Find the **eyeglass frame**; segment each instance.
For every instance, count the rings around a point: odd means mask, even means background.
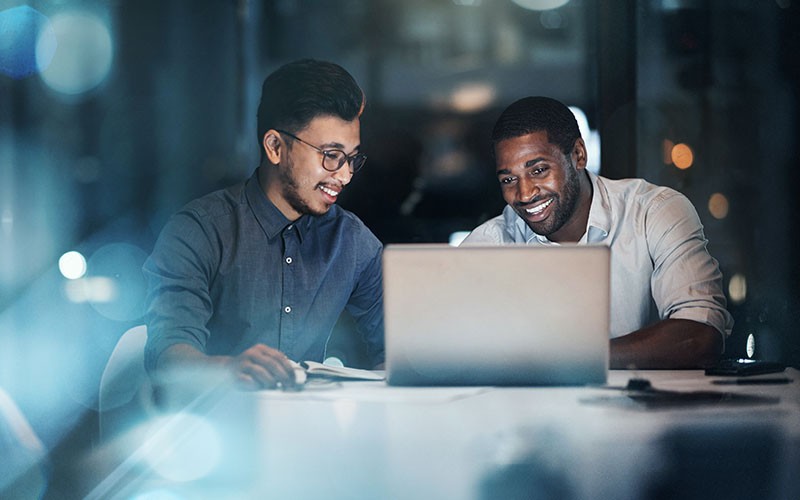
[[[324,150],[306,141],[287,131],[279,129],[275,129],[278,133],[286,135],[293,139],[298,141],[314,149],[322,155],[322,166],[326,171],[333,172],[337,172],[347,163],[350,169],[353,174],[362,169],[367,159],[367,155],[360,152],[355,153],[351,155],[346,154],[343,150],[335,148],[325,149]],[[332,159],[328,154],[332,152],[340,152],[342,156],[338,166],[332,170],[325,166],[325,159]],[[362,159],[361,164],[356,168],[353,167],[354,163],[352,163],[358,159]]]

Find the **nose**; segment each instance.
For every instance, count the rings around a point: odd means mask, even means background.
[[[533,200],[539,191],[538,185],[532,180],[528,179],[523,176],[520,179],[518,183],[517,196],[519,201],[523,203],[527,203]]]
[[[350,162],[346,161],[344,165],[333,173],[334,178],[341,182],[343,186],[349,184],[353,176],[353,173],[351,169]]]

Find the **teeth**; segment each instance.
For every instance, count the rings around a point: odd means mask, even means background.
[[[528,209],[526,209],[526,212],[530,214],[537,214],[541,212],[548,206],[552,203],[553,199],[553,197],[546,202]]]
[[[339,192],[331,189],[324,186],[320,186],[320,189],[324,192],[334,197],[338,196]]]

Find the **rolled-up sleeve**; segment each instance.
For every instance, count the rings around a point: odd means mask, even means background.
[[[347,305],[347,309],[352,315],[359,331],[366,342],[370,359],[374,365],[385,362],[385,353],[383,307],[382,263],[382,245],[371,233],[365,244],[358,249],[360,260],[359,267],[360,271]]]
[[[647,210],[646,235],[653,266],[651,281],[652,295],[661,318],[689,319],[715,327],[725,338],[732,332],[733,318],[726,308],[726,300],[722,290],[722,275],[717,261],[709,254],[702,224],[694,207],[685,196],[673,190],[662,192]]]
[[[176,344],[188,344],[203,352],[209,337],[209,331],[206,325],[213,312],[212,300],[209,294],[209,283],[214,273],[213,268],[218,252],[200,222],[198,215],[190,210],[184,210],[172,216],[161,233],[152,253],[142,268],[148,281],[148,289],[146,318],[148,329],[148,339],[145,350],[145,367],[150,373],[155,369],[159,356],[169,347]]]

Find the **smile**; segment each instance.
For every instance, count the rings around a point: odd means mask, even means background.
[[[332,197],[337,197],[339,193],[339,191],[334,190],[328,187],[320,185],[319,188],[321,190],[325,193]]]
[[[551,198],[545,202],[530,208],[524,210],[527,212],[527,213],[533,215],[541,213],[544,210],[553,202],[553,198]]]

